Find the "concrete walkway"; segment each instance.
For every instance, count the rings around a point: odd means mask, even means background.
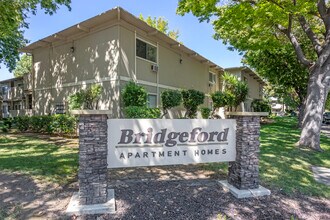
[[[315,180],[320,183],[330,186],[330,170],[329,168],[321,167],[317,167],[313,166],[312,169],[314,176]]]

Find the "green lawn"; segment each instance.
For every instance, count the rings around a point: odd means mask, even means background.
[[[330,197],[330,187],[316,182],[313,177],[311,166],[321,166],[330,168],[330,138],[322,136],[321,145],[325,152],[321,153],[306,149],[300,149],[294,146],[299,137],[299,130],[296,129],[296,118],[282,117],[284,118],[276,118],[274,123],[262,125],[261,135],[260,174],[261,180],[261,184],[276,189],[280,189],[289,194],[295,192],[310,195],[325,197]],[[0,170],[10,171],[17,171],[28,174],[36,178],[44,179],[61,184],[65,184],[75,180],[77,175],[78,161],[77,147],[68,146],[64,143],[58,145],[39,138],[20,135],[12,135],[0,134]],[[206,169],[217,170],[221,169],[226,172],[226,163],[213,163],[202,166]]]
[[[262,183],[281,189],[287,193],[297,192],[310,195],[326,197],[330,197],[330,187],[316,182],[313,177],[311,166],[321,166],[330,168],[330,138],[323,136],[321,138],[321,146],[324,151],[323,153],[313,151],[308,149],[303,149],[295,147],[294,144],[298,141],[300,132],[296,127],[297,123],[295,118],[284,117],[280,118],[276,118],[275,123],[264,125],[262,125],[261,134],[260,174]]]
[[[62,185],[75,181],[78,167],[78,147],[67,146],[65,144],[55,144],[46,140],[40,139],[35,137],[31,137],[20,135],[4,134],[0,134],[0,170],[7,172],[18,171],[22,173],[28,174],[35,178],[49,181],[61,184]]]

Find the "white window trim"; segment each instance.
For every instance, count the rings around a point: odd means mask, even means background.
[[[147,40],[141,38],[137,36],[135,36],[135,49],[134,47],[135,53],[135,57],[137,58],[151,63],[154,64],[158,65],[158,52],[159,48],[158,45],[156,45]],[[136,39],[140,39],[139,40],[144,42],[150,45],[155,47],[157,51],[156,56],[157,56],[156,58],[156,62],[151,61],[140,57],[138,55],[137,57],[136,50],[137,45],[136,43]]]
[[[146,59],[140,57],[136,55],[136,58],[150,63],[152,64],[159,65],[157,63]]]
[[[214,82],[209,80],[209,83],[212,84],[216,84],[216,78],[217,74],[211,71],[209,71],[209,75],[211,73],[214,77],[215,82],[214,80]],[[213,78],[213,77],[212,76],[212,78]]]

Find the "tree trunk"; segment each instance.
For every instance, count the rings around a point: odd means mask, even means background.
[[[303,122],[304,110],[305,107],[303,103],[300,103],[298,107],[299,112],[298,115],[298,127],[301,128],[302,128],[303,123],[301,122]]]
[[[315,67],[311,70],[308,85],[307,95],[305,105],[302,124],[302,129],[299,142],[298,143],[299,146],[304,146],[309,147],[317,151],[323,151],[320,146],[320,134],[322,122],[322,118],[324,109],[324,104],[326,97],[328,84],[326,75],[329,75],[329,60],[323,67]]]

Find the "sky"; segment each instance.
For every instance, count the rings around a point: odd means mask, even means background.
[[[113,8],[119,6],[137,17],[141,14],[145,17],[149,15],[153,17],[163,17],[168,21],[170,30],[179,30],[180,35],[178,40],[191,49],[220,66],[224,68],[237,66],[241,66],[241,56],[236,52],[227,50],[227,46],[223,45],[221,41],[217,41],[213,39],[214,30],[211,23],[199,23],[197,18],[190,14],[183,16],[177,15],[176,11],[178,0],[91,0],[72,0],[71,9],[73,10],[69,11],[64,5],[52,16],[44,14],[43,10],[38,10],[37,16],[31,15],[28,19],[29,29],[25,30],[24,36],[31,43],[53,34],[66,28],[104,12]],[[0,67],[0,80],[12,78],[13,74],[8,71],[2,64]]]

